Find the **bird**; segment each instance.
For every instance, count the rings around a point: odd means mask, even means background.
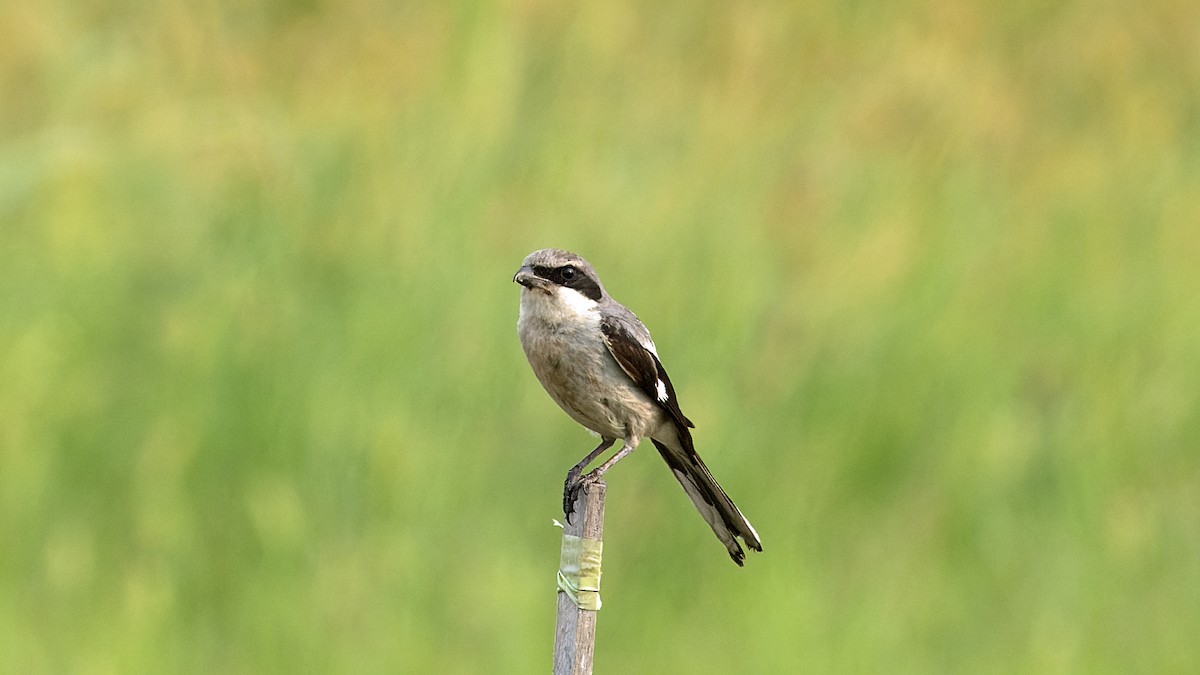
[[[598,481],[611,467],[634,451],[643,439],[649,438],[693,503],[737,565],[744,566],[745,554],[742,544],[755,551],[763,551],[759,535],[709,471],[695,449],[691,432],[695,425],[682,412],[674,388],[647,328],[634,313],[609,295],[591,263],[570,251],[547,247],[528,254],[512,280],[521,285],[518,336],[532,371],[551,398],[576,422],[600,437],[601,443],[568,471],[564,484],[564,512],[569,521],[575,497],[585,485]],[[620,439],[622,447],[586,475],[581,472]]]

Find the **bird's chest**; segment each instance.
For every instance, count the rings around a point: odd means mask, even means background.
[[[552,399],[577,422],[598,433],[609,435],[621,435],[625,425],[617,420],[618,415],[614,407],[620,396],[615,395],[614,384],[623,378],[605,345],[598,325],[591,326],[578,322],[549,323],[530,317],[523,317],[519,324],[519,332],[525,353],[534,373]],[[622,392],[625,387],[616,387]]]
[[[572,390],[592,384],[605,370],[605,359],[608,355],[598,328],[571,324],[548,324],[535,320],[524,319],[520,322],[519,329],[522,345],[533,370],[544,386],[557,396],[569,394]]]

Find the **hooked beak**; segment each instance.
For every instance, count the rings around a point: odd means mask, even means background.
[[[521,267],[513,277],[513,281],[531,290],[539,290],[549,293],[550,282],[536,275],[530,266],[526,265]]]

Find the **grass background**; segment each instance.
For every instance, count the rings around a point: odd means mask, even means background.
[[[1200,668],[1200,125],[1200,4],[1176,0],[1085,3],[873,2],[457,3],[48,0],[0,9],[0,671],[17,673],[545,672],[550,664],[561,476],[592,444],[541,392],[517,344],[515,268],[531,249],[555,245],[580,251],[653,330],[709,465],[762,534],[767,550],[736,570],[652,451],[636,453],[611,474],[597,672],[1186,673]]]

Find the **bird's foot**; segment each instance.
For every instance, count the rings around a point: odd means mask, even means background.
[[[575,467],[568,472],[564,482],[563,503],[564,516],[569,524],[574,511],[574,505],[582,490],[588,485],[599,481],[601,477],[594,472],[581,475],[581,471]]]

